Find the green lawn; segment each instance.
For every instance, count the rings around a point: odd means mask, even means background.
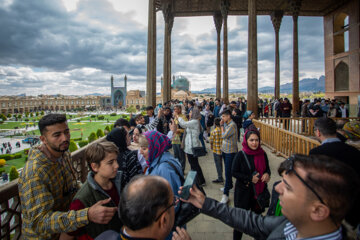
[[[16,127],[21,128],[25,128],[26,124],[30,125],[28,126],[33,126],[34,123],[33,122],[5,122],[2,124],[0,124],[0,129],[14,129]],[[35,123],[36,125],[37,123],[37,122]]]
[[[25,164],[26,160],[25,162],[26,155],[24,154],[24,150],[20,151],[20,152],[22,155],[22,157],[17,159],[7,160],[5,166],[1,168],[4,168],[7,173],[9,173],[12,166],[15,166],[16,168],[17,169],[22,168]]]
[[[110,126],[114,123],[110,121],[110,123],[104,122],[78,122],[80,123],[74,122],[69,122],[68,124],[70,129],[71,137],[72,139],[81,137],[81,132],[83,132],[83,140],[86,140],[88,136],[89,136],[91,132],[95,132],[99,129],[102,129],[104,132],[104,130],[107,125],[111,125]]]

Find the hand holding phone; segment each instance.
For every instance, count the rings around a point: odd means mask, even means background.
[[[196,177],[197,173],[196,171],[189,171],[183,186],[180,196],[183,199],[187,200],[189,198],[190,194],[190,189],[193,185],[195,182]]]

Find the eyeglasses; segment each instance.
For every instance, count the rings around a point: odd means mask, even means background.
[[[311,190],[323,205],[327,206],[330,210],[330,207],[326,204],[325,203],[319,194],[300,176],[296,171],[294,167],[295,158],[292,156],[286,160],[290,162],[289,168],[286,172],[286,174],[293,172],[297,178],[310,190]],[[330,213],[329,216],[337,228],[338,226],[338,225]]]
[[[173,203],[166,207],[159,215],[155,220],[155,222],[158,221],[161,216],[169,209],[174,206],[175,207],[177,206],[179,202],[179,198],[175,196],[174,195]]]
[[[286,174],[293,172],[298,179],[310,190],[313,192],[320,201],[322,204],[326,205],[323,200],[317,192],[301,177],[296,171],[294,167],[295,158],[292,156],[286,160],[291,162],[288,170],[287,169]]]

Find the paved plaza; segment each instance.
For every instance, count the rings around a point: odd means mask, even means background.
[[[225,240],[232,240],[233,229],[226,225],[220,221],[202,214],[199,215],[187,225],[188,232],[189,232],[193,240],[216,240],[220,239]],[[212,152],[209,148],[209,144],[207,144],[208,152],[207,156],[200,158],[199,161],[205,176],[207,186],[203,187],[208,197],[210,197],[220,201],[223,193],[219,190],[222,186],[222,185],[212,183],[212,180],[216,179],[217,177],[215,165],[213,158]],[[274,182],[280,180],[280,177],[277,172],[277,168],[284,158],[278,157],[274,154],[267,148],[263,147],[267,154],[272,174],[269,186],[270,193]],[[233,193],[230,192],[230,206],[234,206],[233,199]],[[246,235],[243,235],[243,240],[254,239]],[[190,170],[188,161],[186,167],[186,172]],[[242,144],[238,144],[240,148]],[[235,179],[233,179],[234,183],[235,185]]]

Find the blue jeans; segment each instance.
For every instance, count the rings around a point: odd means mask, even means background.
[[[223,159],[224,159],[225,169],[225,182],[224,191],[223,193],[228,196],[229,196],[229,190],[233,188],[232,175],[232,163],[236,153],[222,153]]]
[[[201,132],[199,136],[199,139],[201,143],[203,148],[204,148],[205,152],[207,152],[206,149],[204,140],[203,136],[203,132]]]

